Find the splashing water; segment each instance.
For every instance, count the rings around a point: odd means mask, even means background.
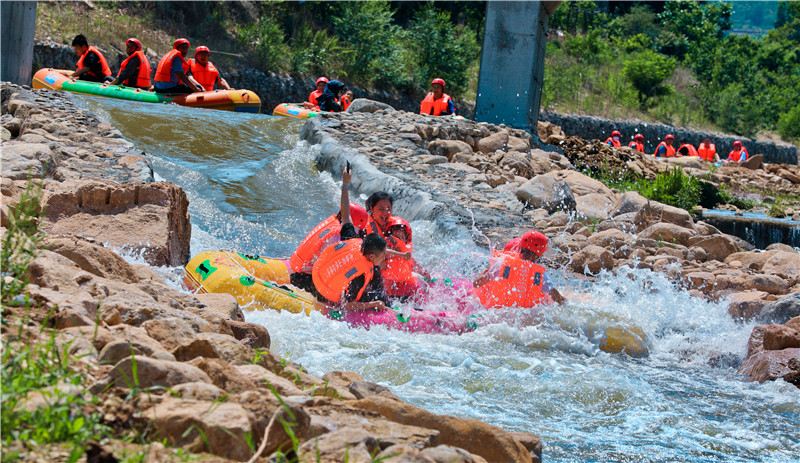
[[[485,318],[477,331],[458,336],[412,334],[379,328],[355,329],[313,313],[311,317],[266,311],[247,313],[248,320],[268,326],[274,350],[319,375],[334,369],[355,370],[369,380],[389,386],[402,398],[438,413],[477,418],[510,430],[531,431],[544,437],[546,461],[682,461],[702,462],[795,461],[800,453],[800,393],[785,382],[745,383],[735,371],[744,354],[752,325],[735,323],[727,314],[725,304],[702,301],[671,285],[663,276],[645,270],[621,269],[616,275],[603,274],[593,281],[579,280],[556,269],[552,281],[568,295],[570,303],[562,307],[549,307],[535,314],[515,312]],[[338,207],[335,180],[313,167],[314,148],[297,141],[299,122],[266,116],[205,111],[166,105],[131,105],[126,102],[79,97],[79,101],[114,124],[129,139],[151,155],[156,174],[183,187],[189,196],[193,227],[192,252],[223,247],[272,256],[287,256],[308,230]],[[437,237],[433,223],[413,222],[418,260],[435,275],[470,279],[485,266],[489,255],[467,237]],[[612,324],[641,328],[649,340],[649,357],[638,359],[599,350],[603,328]],[[451,308],[456,303],[452,295],[443,293],[426,304],[433,309]]]

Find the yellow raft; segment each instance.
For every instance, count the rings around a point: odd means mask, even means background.
[[[294,313],[309,313],[314,310],[319,310],[324,307],[309,293],[289,284],[289,273],[286,261],[242,254],[229,251],[206,251],[195,255],[184,268],[184,283],[190,290],[207,293],[230,293],[244,309],[265,309],[284,310]]]

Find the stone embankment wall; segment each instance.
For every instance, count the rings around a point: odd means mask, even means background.
[[[395,212],[409,219],[434,220],[443,232],[478,230],[473,236],[477,244],[486,245],[487,236],[495,247],[531,228],[539,229],[551,238],[551,249],[545,256],[545,262],[585,276],[621,268],[643,268],[663,273],[698,297],[730,300],[731,317],[800,324],[800,306],[787,303],[800,294],[800,253],[785,245],[773,245],[765,252],[754,251],[750,244],[693,218],[688,211],[645,199],[636,192],[618,192],[576,170],[599,165],[637,170],[647,179],[678,166],[695,175],[709,175],[716,181],[760,182],[762,187],[796,189],[796,184],[777,174],[785,171],[788,177],[800,173],[797,166],[750,166],[725,166],[712,173],[707,164],[691,159],[660,160],[629,150],[615,150],[598,141],[587,142],[576,137],[567,137],[550,125],[539,137],[564,148],[565,156],[532,148],[528,133],[499,126],[448,117],[434,118],[405,112],[364,100],[356,100],[348,113],[326,115],[306,122],[301,138],[319,146],[318,166],[338,176],[348,160],[353,166],[353,186],[361,195],[383,190],[395,196]],[[791,341],[765,344],[752,350],[758,361],[744,363],[741,372],[759,381],[785,377],[800,385],[800,363],[787,364],[795,341],[800,348],[800,332],[792,332]]]
[[[697,146],[706,137],[716,144],[718,152],[723,159],[732,149],[733,140],[742,140],[751,155],[763,154],[766,162],[775,163],[798,164],[797,147],[792,144],[757,141],[738,136],[692,130],[658,123],[649,123],[633,120],[613,120],[592,116],[561,114],[550,112],[541,112],[540,120],[550,122],[561,127],[566,134],[580,137],[588,140],[595,139],[605,140],[613,130],[618,130],[623,134],[623,138],[627,144],[636,133],[642,133],[646,139],[646,152],[651,153],[666,134],[671,133],[676,136],[676,146],[682,139]]]
[[[479,421],[433,414],[403,401],[386,388],[367,381],[354,372],[331,372],[320,378],[270,352],[271,338],[265,326],[246,322],[234,297],[223,294],[192,294],[174,289],[148,266],[129,263],[118,254],[121,250],[134,251],[152,265],[182,266],[189,259],[190,228],[187,195],[176,185],[155,181],[146,155],[121,136],[120,132],[75,105],[67,95],[48,91],[31,91],[4,83],[2,88],[0,210],[0,237],[14,229],[11,218],[30,177],[43,181],[43,244],[28,269],[30,281],[23,292],[30,297],[31,308],[22,306],[25,300],[3,307],[2,340],[11,351],[39,339],[45,344],[52,329],[59,351],[76,356],[68,362],[83,377],[83,383],[34,390],[22,397],[20,406],[31,411],[56,404],[59,391],[73,397],[93,395],[91,410],[79,409],[72,413],[98,413],[104,425],[125,436],[136,436],[137,445],[112,439],[101,443],[108,462],[142,452],[148,461],[175,461],[173,447],[181,447],[199,461],[248,461],[258,448],[263,462],[278,451],[295,452],[299,461],[365,461],[394,458],[408,462],[450,461],[467,463],[540,461],[542,447],[538,437],[528,433],[511,433]],[[19,453],[22,461],[57,461],[58,445],[32,445],[16,441],[2,450]],[[292,438],[283,428],[292,426]]]

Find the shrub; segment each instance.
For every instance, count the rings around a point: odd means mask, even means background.
[[[669,58],[649,50],[639,53],[624,63],[623,70],[623,74],[633,85],[638,92],[640,107],[646,108],[649,100],[653,97],[666,94],[669,91],[663,82],[673,73],[676,64],[674,59]]]
[[[778,127],[779,132],[783,138],[788,139],[800,140],[800,103],[779,118]]]
[[[700,204],[701,196],[701,182],[696,178],[684,173],[682,169],[677,167],[666,173],[659,173],[653,181],[642,181],[638,183],[638,190],[644,196],[650,199],[690,211],[696,206]]]
[[[291,57],[291,70],[300,73],[309,73],[313,75],[323,75],[346,76],[345,64],[353,58],[353,50],[348,48],[341,43],[338,37],[330,35],[326,30],[314,30],[305,24],[291,39],[290,46],[292,50]]]
[[[270,71],[288,71],[290,50],[285,42],[284,31],[278,22],[270,16],[261,16],[256,22],[241,27],[236,30],[236,37],[242,44],[251,48],[259,65]]]

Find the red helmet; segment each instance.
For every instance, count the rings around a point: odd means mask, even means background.
[[[674,138],[675,138],[673,134],[667,134],[664,139],[665,140],[674,140]]]
[[[412,230],[410,224],[404,219],[400,217],[396,216],[392,216],[389,220],[387,230],[391,230],[393,228],[398,227],[403,228],[405,232],[409,243],[413,241],[412,236]]]
[[[444,79],[440,78],[434,78],[431,83],[431,85],[441,85],[443,88],[446,87],[446,83]]]
[[[326,85],[329,81],[328,77],[322,76],[316,80],[315,84],[318,85],[321,83],[326,83]]]
[[[184,38],[179,38],[175,40],[173,44],[173,48],[177,49],[178,47],[183,45],[190,46],[190,41]]]
[[[622,136],[620,132],[617,130],[615,130],[611,132],[611,136],[613,137],[615,136],[620,137]]]
[[[637,133],[634,137],[635,140],[644,140],[644,135],[640,133]]]
[[[733,142],[733,146],[736,147],[741,147],[742,145],[741,141],[737,140]]]
[[[536,231],[533,231],[524,233],[520,240],[520,248],[528,250],[541,257],[546,252],[548,245],[548,238],[540,232]]]
[[[350,212],[351,220],[354,226],[360,230],[366,229],[369,220],[369,216],[365,208],[357,204],[351,203],[350,206]]]
[[[138,39],[134,38],[129,38],[125,41],[126,45],[133,44],[135,45],[137,50],[142,50],[143,48],[142,44]]]
[[[206,46],[198,46],[195,50],[195,56],[200,53],[202,52],[211,53],[209,48]]]

